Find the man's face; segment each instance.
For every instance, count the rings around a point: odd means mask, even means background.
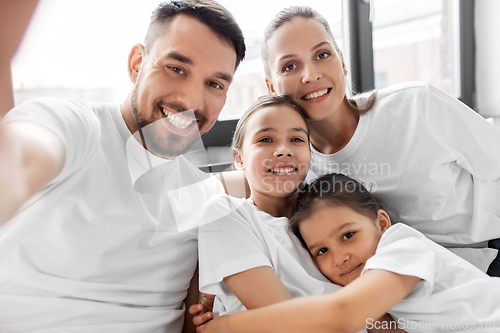
[[[189,16],[179,14],[170,21],[163,34],[159,35],[148,53],[136,58],[139,71],[130,101],[131,111],[135,118],[125,117],[128,127],[134,132],[141,127],[147,149],[156,155],[164,157],[173,157],[182,153],[195,141],[212,127],[226,101],[226,95],[234,73],[236,60],[236,52],[230,42],[222,38],[204,24]],[[132,50],[131,59],[135,59]]]

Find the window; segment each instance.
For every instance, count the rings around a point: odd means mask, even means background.
[[[320,12],[329,22],[338,44],[343,51],[351,82],[355,91],[364,91],[410,80],[428,81],[458,97],[471,106],[473,101],[474,82],[473,0],[231,0],[218,0],[233,14],[243,30],[247,44],[247,55],[236,73],[228,94],[227,102],[214,129],[203,138],[206,146],[224,146],[229,144],[237,119],[256,98],[267,93],[260,53],[260,44],[265,26],[278,11],[287,6],[306,5]],[[126,69],[128,52],[135,43],[142,42],[147,29],[150,13],[161,0],[85,0],[40,0],[32,22],[18,53],[13,61],[13,73],[16,103],[38,96],[49,96],[65,98],[81,98],[89,102],[108,102],[121,103],[131,88]]]

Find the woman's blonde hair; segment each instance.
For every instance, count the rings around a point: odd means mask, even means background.
[[[265,30],[261,46],[261,55],[266,77],[269,80],[271,76],[269,65],[269,49],[268,42],[276,30],[286,23],[291,21],[296,18],[302,18],[314,20],[321,24],[327,33],[332,39],[337,53],[341,55],[341,51],[336,42],[330,27],[326,19],[320,14],[312,8],[305,6],[292,6],[283,9],[277,13],[267,26]],[[376,91],[374,91],[369,95],[367,103],[363,106],[358,105],[353,98],[344,97],[350,109],[355,115],[359,115],[368,112],[374,104],[377,96]]]

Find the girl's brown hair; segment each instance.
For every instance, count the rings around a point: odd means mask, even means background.
[[[249,108],[241,117],[238,122],[236,126],[235,131],[233,136],[232,145],[233,150],[239,151],[242,146],[245,133],[244,132],[245,126],[249,119],[255,112],[259,110],[270,106],[279,105],[285,105],[289,106],[293,109],[300,114],[307,126],[307,124],[304,110],[299,106],[293,102],[290,98],[284,95],[265,95],[260,97],[257,101],[252,104]]]

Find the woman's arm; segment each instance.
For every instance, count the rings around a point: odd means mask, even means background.
[[[336,293],[300,298],[261,308],[242,312],[218,318],[204,325],[197,328],[197,332],[206,333],[216,332],[221,333],[227,332],[236,333],[251,332],[255,333],[262,332],[286,333],[303,332],[356,332],[366,326],[368,320],[379,318],[410,293],[420,279],[416,277],[401,275],[381,270],[371,270]]]

